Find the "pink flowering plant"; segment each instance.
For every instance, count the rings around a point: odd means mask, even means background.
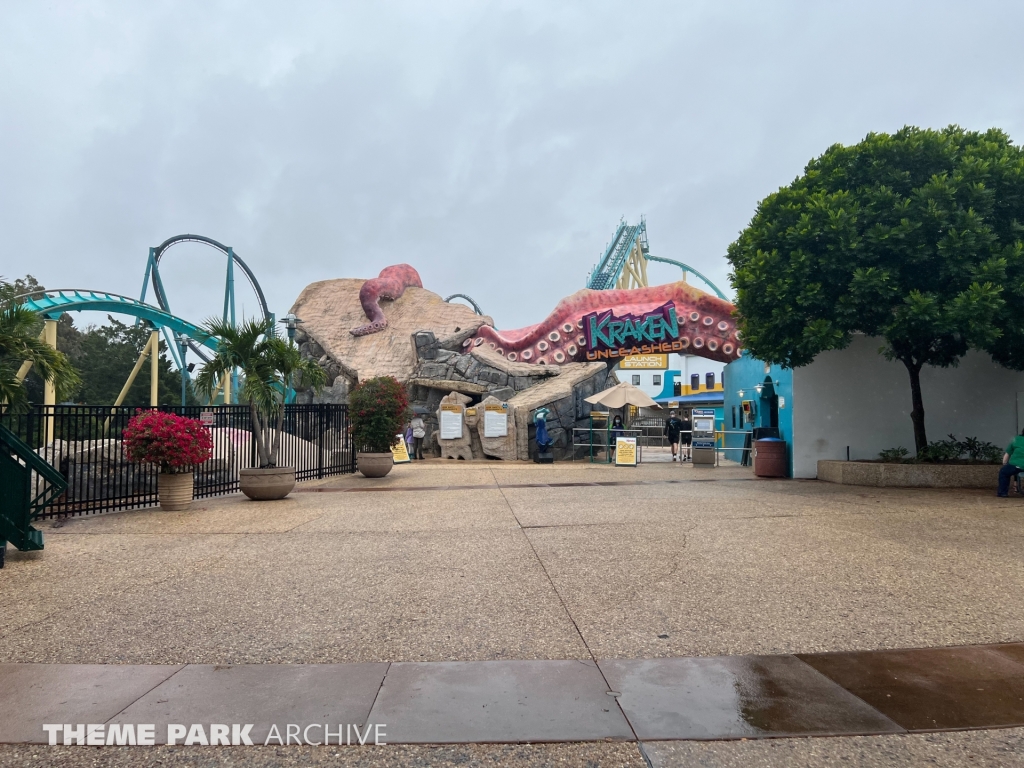
[[[159,464],[161,473],[179,474],[191,472],[193,467],[206,461],[211,457],[213,444],[211,432],[198,420],[158,411],[146,411],[131,418],[123,433],[123,446],[131,462]]]

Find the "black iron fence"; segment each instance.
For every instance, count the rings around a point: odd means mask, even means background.
[[[132,415],[146,409],[134,407],[59,405],[35,406],[25,413],[0,415],[0,422],[33,448],[68,480],[68,490],[48,508],[45,517],[88,514],[157,504],[158,467],[129,462],[122,448],[122,433]],[[348,411],[345,405],[321,404],[313,405],[286,405],[277,465],[294,467],[297,481],[355,472],[355,454],[349,432]],[[194,470],[195,498],[234,493],[239,489],[239,469],[258,466],[256,443],[251,430],[250,409],[243,405],[161,407],[160,410],[202,420],[210,429],[213,440],[212,458]]]

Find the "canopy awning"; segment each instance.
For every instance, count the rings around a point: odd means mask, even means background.
[[[661,407],[651,397],[638,388],[631,384],[623,382],[585,399],[588,403],[604,406],[608,408],[621,408],[627,405],[631,405],[639,407],[657,408]]]

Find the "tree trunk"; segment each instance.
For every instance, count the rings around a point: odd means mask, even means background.
[[[912,403],[911,419],[914,427],[915,447],[918,454],[928,445],[926,434],[925,421],[925,413],[921,389],[920,378],[921,363],[905,360],[903,361],[909,373],[911,385]]]
[[[281,436],[283,429],[284,406],[283,403],[278,412],[276,422],[276,429],[272,446],[270,453],[270,457],[272,466],[277,466],[277,462],[279,453]]]
[[[261,468],[265,467],[269,465],[268,454],[265,442],[265,431],[262,426],[256,406],[254,401],[251,398],[249,402],[252,425],[252,429],[256,438],[259,464]]]

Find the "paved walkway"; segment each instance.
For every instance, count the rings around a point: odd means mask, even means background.
[[[336,733],[333,742],[356,742],[370,732],[390,744],[502,743],[720,739],[879,734],[1024,726],[1024,644],[803,655],[532,661],[426,662],[308,665],[178,666],[0,664],[0,743],[47,743],[41,723],[154,724],[157,744],[167,743],[168,724],[204,724],[203,743],[210,723],[253,724],[248,735],[254,743],[323,743],[325,723]],[[341,736],[343,724],[360,730]],[[77,743],[61,734],[56,743]],[[287,724],[300,727],[290,739]],[[272,741],[273,724],[282,738]]]
[[[428,462],[399,467],[383,480],[344,477],[305,487],[282,502],[255,504],[238,497],[204,500],[183,514],[146,510],[72,520],[45,530],[47,549],[39,554],[11,553],[0,578],[4,615],[0,630],[0,713],[30,712],[31,695],[13,677],[74,680],[84,664],[152,683],[140,691],[127,678],[109,688],[135,694],[127,701],[105,699],[91,686],[108,720],[157,686],[232,677],[242,691],[262,675],[313,675],[302,690],[345,670],[363,669],[386,717],[389,742],[440,738],[448,705],[431,710],[429,696],[484,695],[489,707],[508,707],[523,716],[479,720],[473,739],[486,741],[488,722],[524,726],[515,738],[538,739],[531,723],[565,726],[561,715],[544,720],[544,700],[580,684],[579,706],[600,707],[611,740],[539,745],[392,746],[374,752],[298,747],[104,749],[108,764],[339,764],[419,765],[452,764],[706,765],[895,764],[934,758],[941,764],[1006,765],[1018,760],[1023,729],[917,734],[900,731],[1013,725],[1019,657],[1009,644],[1024,642],[1023,505],[982,492],[851,488],[811,482],[755,480],[746,469],[659,464],[630,469],[602,466]],[[962,645],[992,647],[908,652],[893,677],[911,686],[900,694],[883,672],[857,680],[817,659],[861,658],[853,668],[866,674],[868,656],[896,665],[899,654],[861,655],[863,651]],[[0,764],[93,765],[95,749],[0,746]],[[707,742],[668,739],[796,733],[851,733],[854,710],[873,722],[863,737]],[[781,703],[800,704],[812,679],[830,704],[805,716]],[[281,680],[248,701],[280,701]],[[672,704],[663,722],[653,715],[660,694]],[[296,711],[299,697],[266,715]],[[352,698],[372,717],[360,688]],[[413,675],[424,676],[420,694],[413,695]],[[571,682],[550,688],[561,673]]]

